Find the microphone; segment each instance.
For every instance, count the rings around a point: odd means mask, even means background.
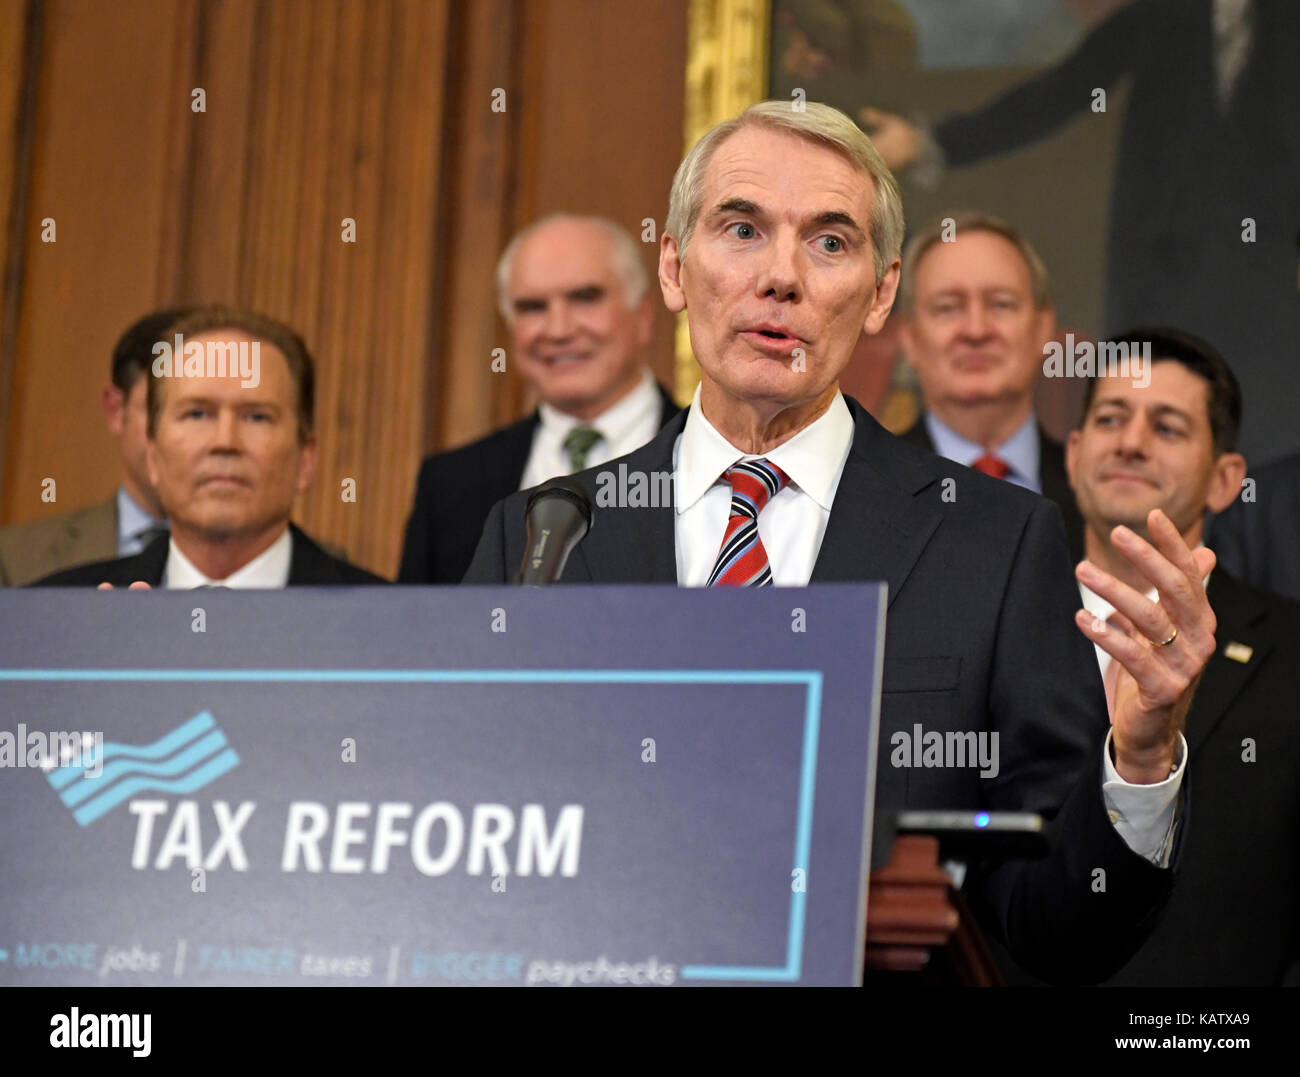
[[[568,558],[575,546],[584,538],[591,528],[594,512],[590,498],[582,486],[567,477],[559,477],[541,485],[529,498],[526,510],[526,549],[514,582],[523,585],[538,585],[556,582],[561,576]]]

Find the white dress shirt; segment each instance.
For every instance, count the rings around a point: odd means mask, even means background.
[[[292,554],[292,538],[287,525],[283,532],[265,551],[223,580],[208,578],[177,547],[174,537],[170,540],[168,557],[164,572],[163,586],[168,589],[191,589],[206,586],[219,586],[234,589],[275,589],[287,586]]]
[[[1131,786],[1120,778],[1111,759],[1109,733],[1104,757],[1105,776],[1103,784],[1107,808],[1118,830],[1131,847],[1162,867],[1167,865],[1176,826],[1177,795],[1182,783],[1188,751],[1185,739],[1180,732],[1174,772],[1165,781],[1146,786]],[[1080,582],[1079,589],[1084,608],[1096,618],[1105,622],[1116,609],[1113,605]],[[1161,830],[1163,824],[1164,841],[1144,852],[1128,836],[1126,829],[1141,828],[1152,841]],[[1093,645],[1103,681],[1113,659],[1111,655],[1097,645]],[[1134,802],[1129,790],[1146,789],[1160,791],[1159,801],[1153,797]],[[1145,594],[1150,601],[1159,601],[1158,591],[1154,587]]]
[[[1036,417],[1032,412],[1018,429],[1003,443],[990,452],[1009,465],[1006,480],[1037,493],[1042,494],[1041,478],[1040,444]],[[937,454],[971,468],[987,451],[981,446],[963,437],[927,410],[923,420]]]
[[[764,508],[758,519],[759,537],[767,553],[776,586],[803,586],[808,584],[828,522],[832,503],[854,436],[854,422],[841,393],[837,395],[825,414],[762,458],[780,467],[791,480]],[[682,433],[674,446],[677,575],[680,586],[704,586],[713,569],[730,513],[731,487],[722,474],[741,459],[758,459],[733,447],[703,415],[698,387]]]
[[[116,496],[118,528],[117,543],[117,557],[130,556],[140,552],[146,544],[145,539],[148,532],[159,527],[166,528],[166,520],[156,520],[139,505],[123,486],[119,486]]]
[[[842,473],[855,436],[854,422],[842,395],[838,393],[825,414],[762,457],[785,471],[791,481],[759,512],[758,529],[777,586],[804,586],[810,580]],[[737,460],[758,458],[731,445],[703,415],[698,387],[682,433],[675,442],[673,456],[675,491],[675,544],[678,584],[684,586],[705,585],[719,551],[729,515],[730,486],[722,476]],[[1110,761],[1109,738],[1103,749],[1103,794],[1112,822],[1129,847],[1158,866],[1167,867],[1187,747],[1182,743],[1178,771],[1168,780],[1153,786],[1130,785],[1121,778]]]
[[[564,438],[577,426],[588,426],[603,434],[587,454],[586,467],[593,467],[633,451],[652,439],[660,428],[661,401],[657,386],[651,373],[646,368],[637,387],[607,410],[589,421],[579,420],[546,403],[539,404],[540,421],[535,431],[530,453],[523,472],[520,489],[528,489],[557,476],[570,474],[573,470],[570,455],[564,447]]]

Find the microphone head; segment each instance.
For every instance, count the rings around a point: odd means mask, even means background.
[[[542,500],[556,498],[567,501],[579,510],[585,522],[584,532],[589,531],[594,519],[594,506],[586,490],[569,476],[560,476],[543,483],[530,495],[526,507],[525,517],[531,516],[536,505]]]

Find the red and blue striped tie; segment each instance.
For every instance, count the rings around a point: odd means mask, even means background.
[[[772,584],[772,575],[767,554],[758,532],[758,515],[766,505],[788,482],[788,476],[778,467],[765,459],[740,461],[725,472],[724,477],[730,482],[732,489],[730,515],[717,559],[706,586],[763,586]]]

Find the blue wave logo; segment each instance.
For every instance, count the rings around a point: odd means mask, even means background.
[[[143,746],[106,742],[98,759],[86,760],[54,769],[46,777],[80,825],[86,826],[136,794],[147,791],[188,794],[204,787],[239,764],[239,757],[218,728],[210,712],[204,711],[153,743]]]

